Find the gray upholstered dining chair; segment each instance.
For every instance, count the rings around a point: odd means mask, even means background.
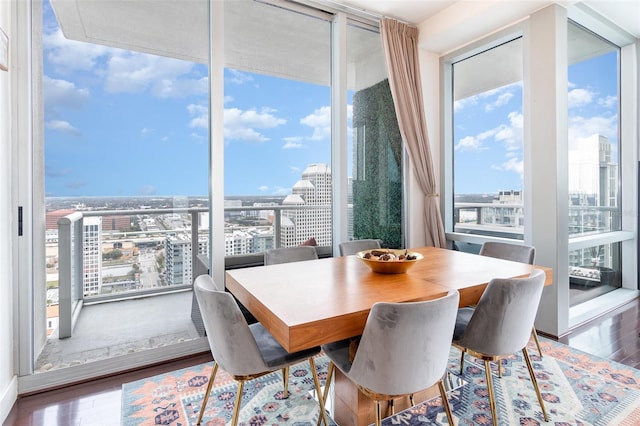
[[[535,247],[527,245],[514,244],[501,242],[485,242],[481,247],[479,255],[492,257],[507,260],[530,264],[533,265],[535,260]],[[539,355],[543,356],[535,324],[532,328],[532,335],[534,338]]]
[[[548,418],[544,404],[526,347],[529,340],[531,329],[537,312],[545,281],[545,272],[536,268],[527,278],[492,279],[487,286],[475,308],[462,308],[458,310],[454,334],[453,345],[462,350],[461,369],[462,374],[462,361],[466,352],[484,361],[485,373],[492,417],[494,426],[498,424],[497,414],[490,362],[500,360],[521,350],[546,422]]]
[[[413,394],[438,384],[445,411],[451,424],[453,419],[442,379],[445,375],[459,300],[459,293],[455,289],[442,298],[427,301],[402,303],[380,302],[374,304],[369,313],[363,333],[352,361],[349,353],[350,339],[321,346],[330,361],[325,393],[336,367],[355,384],[363,394],[373,399],[375,404],[375,424],[379,426],[382,418],[380,401],[387,400],[393,408],[392,399],[408,395],[413,405]]]
[[[287,352],[260,323],[248,325],[235,300],[230,293],[216,289],[212,278],[208,275],[199,275],[194,282],[194,289],[202,316],[210,347],[214,360],[214,364],[197,422],[200,425],[216,375],[219,367],[231,374],[238,383],[238,388],[233,411],[232,426],[237,425],[244,383],[277,370],[282,370],[284,385],[284,395],[288,397],[288,367],[308,359],[311,369],[320,407],[319,417],[328,425],[321,389],[313,357],[320,353],[320,346],[292,353]]]
[[[361,251],[365,250],[374,249],[378,249],[381,247],[380,240],[374,239],[362,239],[356,240],[346,241],[339,243],[339,251],[341,256],[353,255]]]
[[[284,263],[301,261],[318,259],[317,251],[314,246],[297,246],[293,247],[288,247],[271,249],[266,251],[264,255],[264,265],[270,265]]]

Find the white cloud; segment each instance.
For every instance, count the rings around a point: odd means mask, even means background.
[[[612,108],[617,107],[617,103],[618,99],[617,96],[606,96],[608,97],[598,99],[598,105],[599,105],[606,108]]]
[[[476,151],[486,149],[482,144],[482,142],[477,138],[472,136],[468,136],[463,138],[456,144],[454,149],[457,151]]]
[[[300,175],[302,170],[300,167],[294,166],[290,166],[290,171],[291,173],[296,175]]]
[[[81,132],[76,128],[72,126],[69,122],[61,120],[52,120],[45,123],[45,127],[50,129],[59,131],[70,134],[76,136],[80,136]]]
[[[580,140],[596,134],[605,136],[611,141],[616,141],[618,137],[617,134],[618,118],[615,114],[608,117],[602,116],[593,117],[571,116],[569,118],[568,138],[570,150],[578,149]]]
[[[233,69],[228,69],[227,71],[228,75],[225,79],[226,82],[231,84],[242,85],[253,81],[254,79],[252,75]]]
[[[45,114],[56,116],[60,113],[60,109],[66,108],[79,109],[87,103],[90,98],[90,94],[88,90],[84,88],[77,88],[73,82],[60,79],[53,79],[47,76],[43,76],[43,94],[45,101]]]
[[[286,124],[286,120],[278,117],[274,113],[278,111],[268,108],[264,108],[260,111],[252,110],[241,110],[237,108],[224,109],[224,120],[225,126],[224,133],[225,139],[236,140],[244,140],[252,142],[265,142],[271,139],[255,129],[271,129]]]
[[[67,75],[75,71],[90,71],[95,68],[100,58],[116,50],[105,46],[66,39],[59,28],[57,31],[47,34],[43,34],[43,48],[45,57],[54,67],[55,71],[63,75]]]
[[[496,141],[502,142],[507,150],[509,151],[522,149],[523,140],[522,142],[523,117],[521,113],[517,112],[512,112],[508,114],[509,121],[509,125],[501,125],[496,129],[495,136]]]
[[[290,149],[301,148],[305,146],[302,144],[302,138],[298,137],[287,137],[283,139],[285,143],[282,147],[282,149]]]
[[[261,186],[257,189],[261,192],[265,192],[269,190],[269,187],[265,185]]]
[[[331,108],[328,106],[323,106],[300,120],[300,123],[313,128],[313,134],[311,138],[313,140],[323,140],[331,136]]]
[[[105,92],[116,93],[138,93],[146,91],[158,98],[181,98],[192,95],[205,95],[208,91],[208,77],[192,74],[196,65],[190,62],[171,58],[147,54],[65,39],[59,29],[43,36],[43,44],[44,54],[57,73],[68,75],[74,72],[81,71],[95,74],[87,78],[97,81],[104,81]]]
[[[148,134],[155,132],[155,129],[144,127],[141,131],[141,136],[146,136]]]
[[[508,92],[500,93],[493,102],[485,104],[485,112],[489,112],[493,110],[498,107],[506,105],[510,100],[514,96],[512,92]]]
[[[579,107],[587,105],[591,103],[593,99],[594,93],[588,90],[584,89],[571,89],[568,94],[568,108],[570,109]]]
[[[192,71],[194,64],[176,59],[121,50],[114,50],[114,54],[108,59],[105,78],[105,91],[113,93],[137,93],[146,91],[159,98],[179,98],[195,94],[206,94],[208,89],[208,82],[206,77],[193,79],[183,77]]]
[[[512,112],[508,114],[509,124],[502,124],[494,128],[482,132],[475,136],[467,136],[461,139],[455,146],[455,150],[466,151],[479,151],[489,149],[485,141],[489,140],[492,138],[497,142],[503,143],[507,151],[518,150],[522,149],[522,136],[523,118],[521,113],[517,112]]]
[[[510,158],[505,162],[498,166],[493,165],[492,168],[496,170],[505,171],[509,171],[517,173],[522,180],[523,176],[524,168],[523,164],[523,160],[516,156]]]

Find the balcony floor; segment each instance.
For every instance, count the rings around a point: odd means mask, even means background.
[[[178,343],[200,337],[191,317],[192,291],[183,291],[139,298],[85,305],[79,315],[72,337],[59,340],[56,331],[51,335],[36,362],[36,372],[42,372],[109,358]]]

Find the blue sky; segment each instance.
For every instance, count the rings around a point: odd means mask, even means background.
[[[454,106],[455,112],[454,144],[455,194],[486,193],[494,194],[501,190],[523,190],[523,148],[522,81],[457,101]],[[569,87],[568,94],[569,118],[569,156],[573,150],[580,150],[580,141],[592,135],[599,134],[606,136],[612,144],[612,150],[617,150],[618,135],[617,94],[617,55],[615,51],[608,54],[571,65],[568,72]]]
[[[208,190],[208,96],[207,66],[68,40],[62,36],[49,4],[44,4],[44,29],[45,167],[47,196],[162,195],[206,195]],[[235,71],[227,69],[225,76],[225,195],[287,195],[308,164],[320,162],[330,163],[330,88]]]
[[[49,4],[45,1],[43,22],[45,119],[45,183],[47,196],[204,195],[208,192],[207,67],[203,65],[67,40],[62,35]],[[225,195],[288,195],[307,164],[321,162],[330,164],[330,88],[227,69],[225,76]],[[495,193],[501,190],[522,189],[522,91],[520,82],[455,102],[455,193]],[[615,68],[615,53],[571,67],[569,71],[570,149],[577,149],[581,139],[596,133],[606,135],[615,146],[617,142],[616,81],[610,77]]]

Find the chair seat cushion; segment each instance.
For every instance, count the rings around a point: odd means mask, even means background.
[[[320,347],[316,347],[296,352],[290,353],[286,351],[264,327],[261,323],[256,323],[249,326],[250,330],[254,337],[266,365],[275,370],[296,362],[305,360],[320,353]]]
[[[458,309],[453,337],[453,340],[456,341],[460,339],[464,333],[471,318],[473,314],[475,309],[470,307],[467,307]]]
[[[339,370],[346,374],[350,371],[352,365],[350,357],[350,349],[351,339],[346,339],[328,344],[322,346],[322,349]]]

